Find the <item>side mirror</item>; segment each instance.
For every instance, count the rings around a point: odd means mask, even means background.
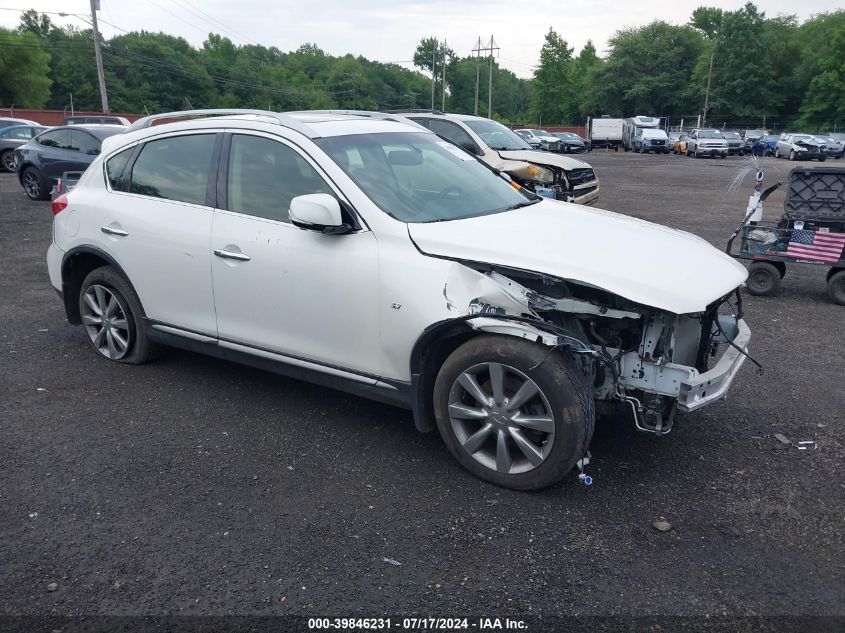
[[[87,152],[88,155],[98,155],[100,154],[100,150],[96,148],[91,148],[93,149],[89,149]]]
[[[469,153],[477,156],[482,154],[480,148],[473,142],[469,141],[465,141],[460,143],[460,147]]]
[[[328,194],[308,194],[293,198],[290,204],[289,217],[292,224],[302,229],[318,231],[327,234],[341,234],[348,233],[353,230],[351,226],[343,222],[340,205],[337,199]]]

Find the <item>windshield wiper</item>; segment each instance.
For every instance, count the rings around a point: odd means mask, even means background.
[[[544,199],[541,197],[536,197],[538,198],[523,201],[511,206],[506,208],[505,210],[513,210],[524,207],[532,205],[538,203]]]

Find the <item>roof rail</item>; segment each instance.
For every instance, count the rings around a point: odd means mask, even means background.
[[[391,113],[401,113],[405,114],[410,113],[427,113],[432,114],[443,115],[446,113],[439,109],[393,109],[385,111]]]
[[[427,128],[405,118],[392,113],[380,111],[354,110],[344,110],[331,109],[327,110],[309,110],[290,112],[286,114],[293,115],[299,114],[304,115],[311,115],[315,114],[320,115],[344,115],[393,121],[422,128],[429,132]]]
[[[202,118],[220,116],[229,116],[250,115],[267,117],[280,125],[294,130],[310,138],[314,138],[317,136],[312,129],[300,121],[288,115],[265,110],[249,109],[199,109],[162,113],[144,117],[132,123],[127,132],[149,128],[157,121],[169,119]]]

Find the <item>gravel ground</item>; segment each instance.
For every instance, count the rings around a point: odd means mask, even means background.
[[[49,204],[28,202],[12,174],[0,174],[0,475],[0,613],[10,615],[344,615],[655,616],[845,616],[843,429],[845,370],[842,331],[844,308],[827,300],[822,268],[793,266],[775,297],[746,299],[746,318],[752,329],[752,355],[766,367],[762,377],[746,362],[726,401],[678,418],[672,434],[660,439],[636,431],[627,419],[602,419],[592,444],[594,486],[582,487],[574,474],[541,493],[516,493],[476,480],[453,462],[436,434],[419,435],[406,411],[198,355],[175,351],[144,367],[122,366],[95,358],[80,329],[69,325],[48,280],[44,256],[52,233]],[[726,189],[744,161],[596,152],[588,157],[602,180],[601,207],[697,233],[721,248],[741,216],[751,188],[751,175],[735,196]],[[813,439],[819,448],[803,452],[773,437],[778,432],[793,442]],[[790,164],[771,160],[768,181],[785,177]],[[783,196],[775,194],[767,205],[771,217],[780,212]],[[652,527],[661,517],[672,526],[666,533]]]

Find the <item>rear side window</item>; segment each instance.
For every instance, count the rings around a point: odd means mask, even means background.
[[[36,141],[40,144],[49,147],[60,148],[67,147],[69,143],[70,130],[66,129],[52,131],[46,132],[37,137]]]
[[[215,140],[215,134],[203,134],[172,137],[151,141],[145,144],[132,168],[129,191],[133,193],[176,201],[202,205],[206,205],[206,194]]]
[[[125,150],[113,156],[106,161],[106,176],[112,189],[117,190],[124,190],[123,184],[126,179],[122,177],[126,166],[135,148],[134,147]]]
[[[289,222],[289,212],[290,202],[294,197],[307,194],[322,193],[333,195],[331,188],[309,163],[295,151],[282,143],[267,138],[238,134],[232,136],[228,174],[228,210],[257,217],[285,222]]]

